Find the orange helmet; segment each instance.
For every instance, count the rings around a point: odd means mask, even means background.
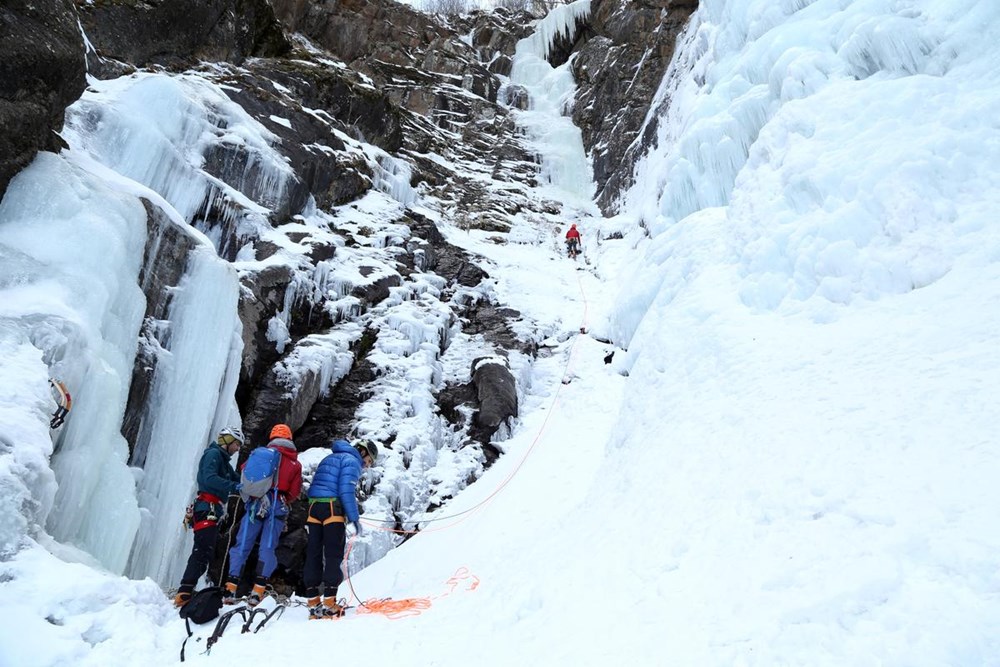
[[[268,438],[272,440],[277,438],[292,439],[292,432],[289,426],[280,422],[273,427]]]

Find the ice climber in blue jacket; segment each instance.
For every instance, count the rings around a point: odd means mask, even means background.
[[[346,440],[338,439],[331,446],[332,451],[318,465],[308,492],[309,512],[307,520],[308,538],[303,576],[311,619],[333,619],[344,615],[343,606],[337,602],[337,588],[343,580],[341,564],[344,554],[348,523],[359,536],[362,531],[356,494],[357,485],[362,468],[373,465],[378,455],[377,445],[368,439],[359,441],[352,447]],[[321,600],[319,586],[322,581],[324,596]]]

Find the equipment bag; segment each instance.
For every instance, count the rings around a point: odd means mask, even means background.
[[[208,622],[218,617],[222,604],[223,594],[221,589],[216,586],[211,586],[194,593],[186,604],[180,608],[179,615],[184,618],[187,635],[181,647],[180,658],[182,663],[185,659],[185,652],[186,644],[193,634],[190,623],[200,624]]]
[[[187,619],[196,624],[202,624],[212,620],[219,616],[219,612],[222,606],[223,592],[218,586],[212,586],[203,589],[193,594],[188,602],[178,610],[180,616]]]
[[[266,447],[258,447],[252,451],[243,468],[241,478],[241,488],[240,493],[245,501],[262,497],[277,484],[281,455],[277,450]]]

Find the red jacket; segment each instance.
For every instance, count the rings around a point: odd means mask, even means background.
[[[297,461],[297,451],[292,441],[281,438],[277,438],[270,441],[267,446],[278,451],[281,455],[278,477],[278,491],[290,502],[297,500],[301,492],[302,482],[301,464]]]
[[[575,238],[579,240],[581,236],[579,231],[575,227],[571,227],[566,234],[566,238],[567,240]]]

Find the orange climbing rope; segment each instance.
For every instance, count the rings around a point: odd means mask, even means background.
[[[433,598],[424,597],[416,598],[407,598],[396,600],[389,598],[378,599],[373,598],[360,603],[357,614],[381,614],[392,620],[397,620],[419,615],[431,607],[433,599],[439,599],[449,596],[465,583],[464,592],[470,592],[476,590],[480,582],[479,578],[470,572],[467,567],[462,566],[444,583],[449,587],[445,592]]]
[[[381,614],[392,620],[397,620],[418,615],[431,607],[431,600],[427,598],[408,598],[396,600],[390,598],[380,599],[372,598],[361,603],[358,608],[358,614]]]

